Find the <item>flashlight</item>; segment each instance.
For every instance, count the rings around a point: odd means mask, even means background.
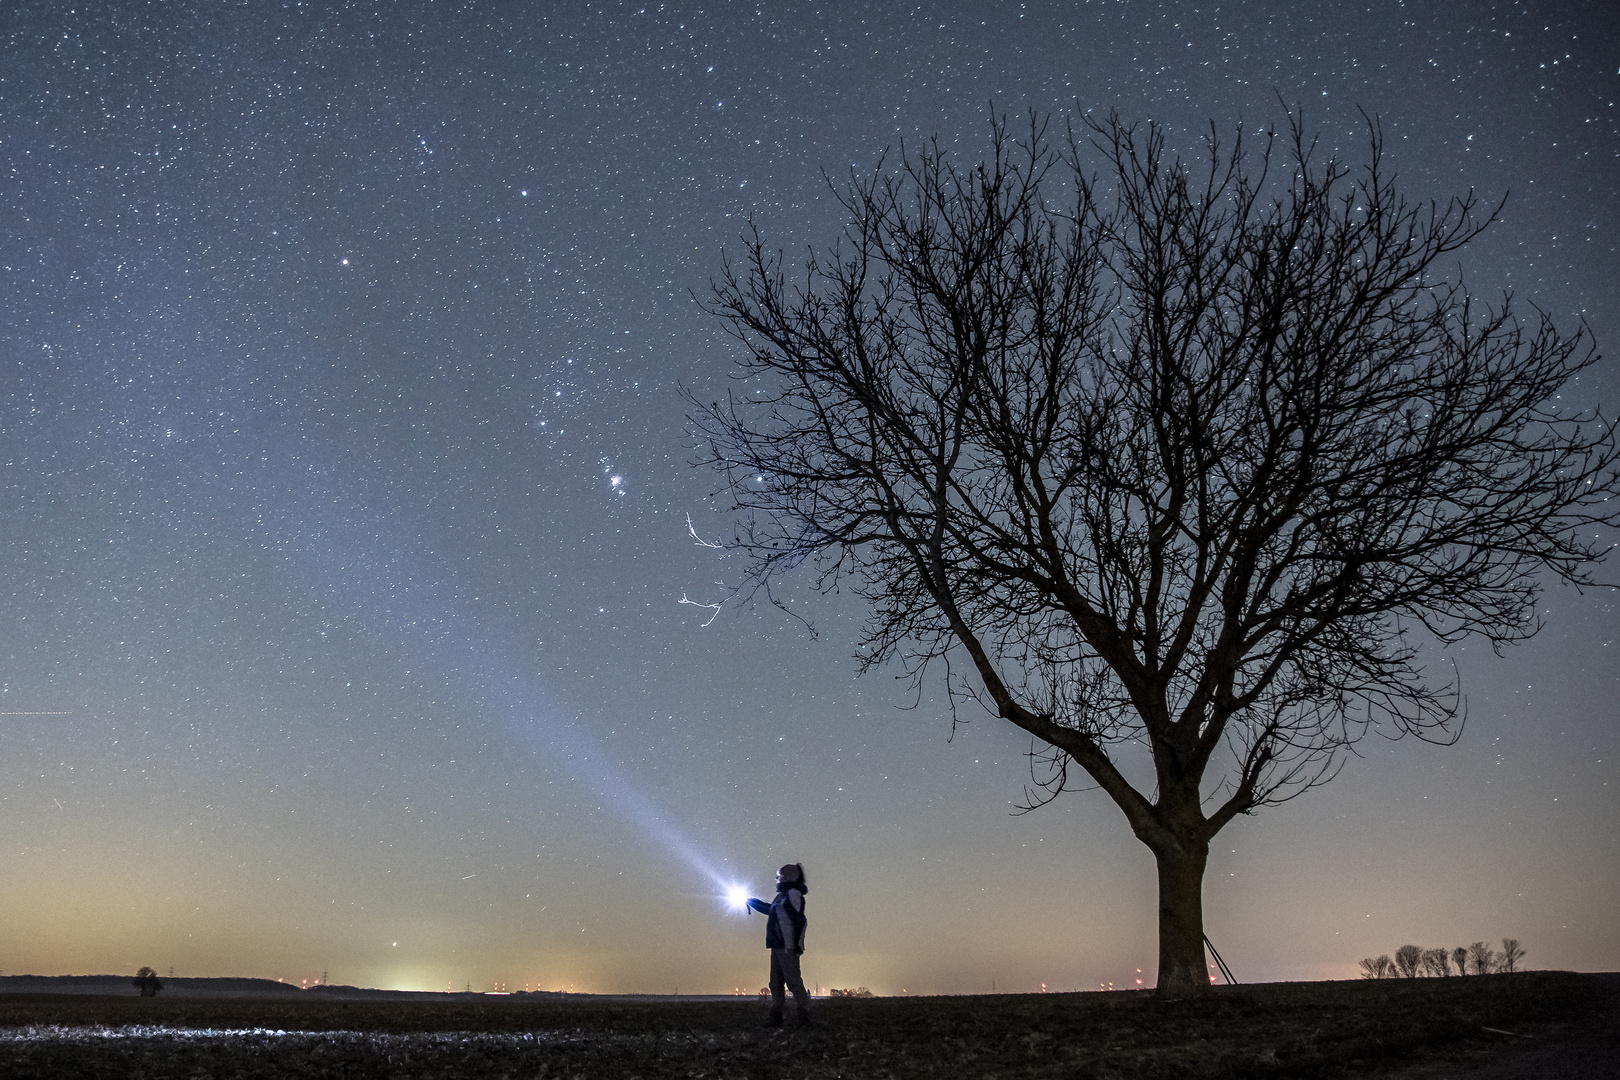
[[[749,897],[747,886],[734,885],[727,888],[726,897],[729,906],[733,909],[740,910],[746,908]]]

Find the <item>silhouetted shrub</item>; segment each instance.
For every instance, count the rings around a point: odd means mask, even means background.
[[[1397,973],[1394,963],[1387,953],[1374,958],[1365,958],[1360,963],[1363,973],[1362,977],[1368,979],[1383,979],[1396,977]]]
[[[1446,977],[1451,974],[1450,965],[1450,954],[1444,947],[1423,950],[1421,961],[1423,973],[1431,977]]]
[[[163,987],[154,969],[142,966],[132,981],[132,985],[137,989],[142,997],[155,997]]]

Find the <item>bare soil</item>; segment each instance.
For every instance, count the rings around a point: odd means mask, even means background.
[[[413,1000],[334,1000],[303,994],[273,1000],[24,994],[0,995],[0,1075],[10,1080],[70,1077],[140,1080],[259,1077],[735,1078],[969,1078],[1302,1077],[1425,1080],[1455,1076],[1510,1078],[1555,1074],[1561,1080],[1620,1076],[1620,977],[1532,971],[1509,976],[1218,987],[1203,1001],[1163,1002],[1143,992],[818,1000],[812,1028],[762,1031],[763,1009],[756,1002],[461,996]]]

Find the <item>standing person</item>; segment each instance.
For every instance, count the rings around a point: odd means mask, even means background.
[[[779,1028],[783,1025],[785,999],[784,988],[792,992],[797,1007],[799,1026],[810,1025],[809,997],[800,970],[800,958],[804,951],[807,924],[804,895],[808,891],[802,864],[794,863],[781,866],[776,875],[776,897],[769,903],[754,897],[747,901],[747,907],[768,916],[766,943],[771,952],[770,981],[772,1004],[766,1023],[766,1027]]]

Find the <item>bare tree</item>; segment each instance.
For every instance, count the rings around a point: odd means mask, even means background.
[[[1394,963],[1387,953],[1374,958],[1364,958],[1360,963],[1363,979],[1382,979],[1395,977],[1396,972]]]
[[[141,997],[155,997],[164,986],[155,970],[148,966],[143,966],[132,980],[132,985],[138,990]]]
[[[1505,938],[1502,941],[1502,950],[1498,962],[1499,970],[1509,973],[1517,971],[1521,964],[1526,954],[1517,939]]]
[[[1419,973],[1423,954],[1423,950],[1420,946],[1408,944],[1398,948],[1394,955],[1394,964],[1400,976],[1407,978],[1415,978]]]
[[[995,121],[987,160],[958,169],[937,142],[849,182],[845,239],[791,281],[756,227],[714,287],[710,305],[745,345],[742,391],[723,401],[690,401],[703,461],[726,474],[739,521],[728,547],[751,558],[736,595],[748,597],[808,561],[825,591],[851,585],[872,605],[860,653],[864,671],[898,658],[917,684],[938,664],[955,703],[972,700],[1033,736],[1031,807],[1069,787],[1074,765],[1115,802],[1159,866],[1159,991],[1176,996],[1206,991],[1201,886],[1211,839],[1232,820],[1332,779],[1350,746],[1371,728],[1450,742],[1462,720],[1456,683],[1428,676],[1419,648],[1476,634],[1501,647],[1535,632],[1539,572],[1582,583],[1605,550],[1588,526],[1620,517],[1614,433],[1600,418],[1560,412],[1557,392],[1595,359],[1582,330],[1566,337],[1540,312],[1526,324],[1447,277],[1448,259],[1495,216],[1471,194],[1438,204],[1408,202],[1393,185],[1376,123],[1362,164],[1317,160],[1298,116],[1285,131],[1221,143],[1212,127],[1201,164],[1172,157],[1161,129],[1131,127],[1114,115],[1053,144],[1035,117],[1022,144]]]
[[[1423,949],[1421,960],[1422,969],[1424,974],[1431,977],[1447,977],[1451,975],[1450,964],[1450,954],[1444,947]]]
[[[1452,953],[1452,958],[1456,966],[1459,975],[1466,975],[1469,952],[1468,948],[1464,946],[1459,946],[1454,949]]]
[[[1476,974],[1486,974],[1495,971],[1497,961],[1495,952],[1482,940],[1469,945],[1469,958]]]

